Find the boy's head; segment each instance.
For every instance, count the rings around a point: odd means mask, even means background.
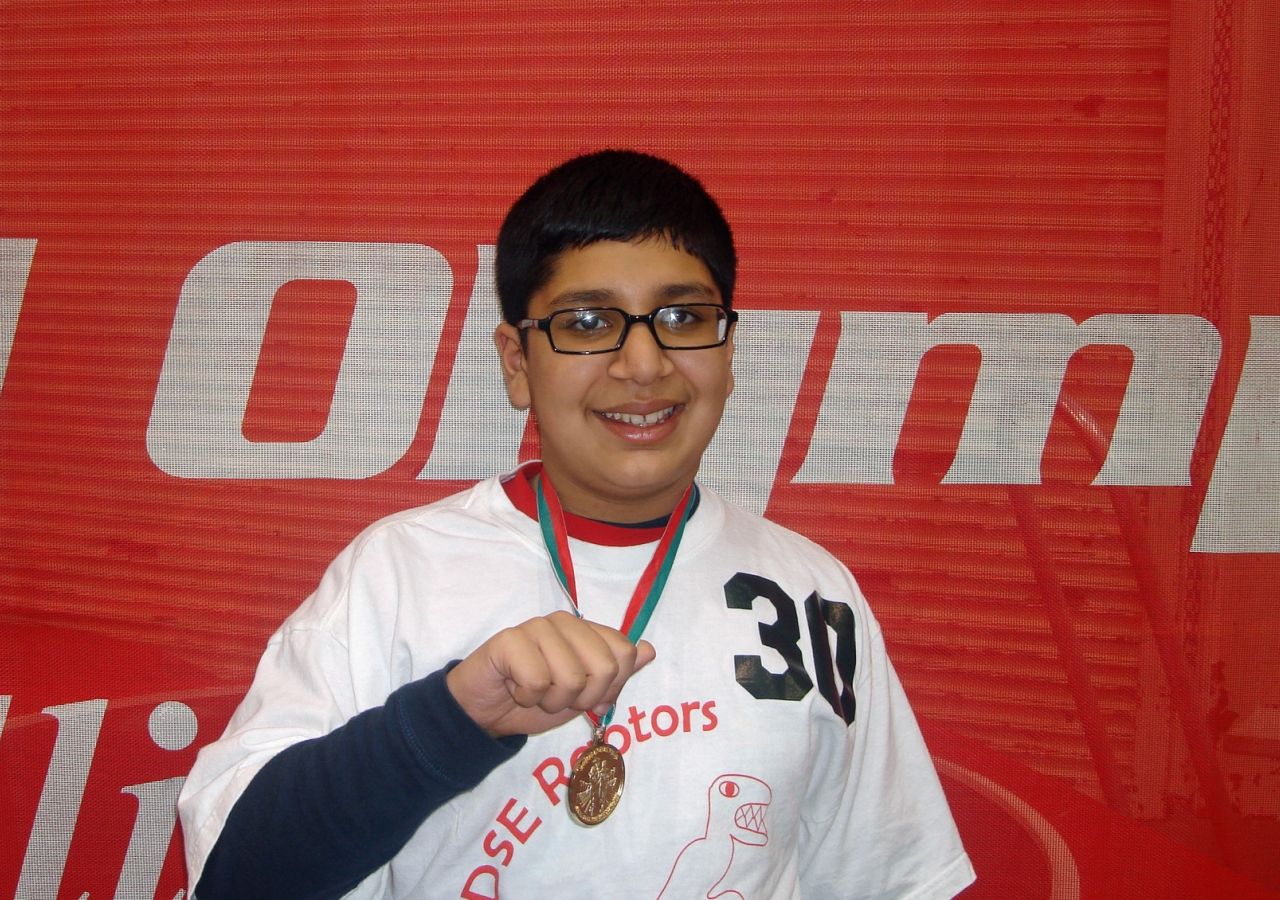
[[[702,456],[716,430],[733,387],[732,361],[735,314],[728,307],[736,263],[730,231],[718,207],[696,180],[663,160],[635,152],[608,151],[570,160],[539,179],[514,205],[499,234],[496,278],[505,316],[494,335],[510,402],[518,409],[531,409],[539,426],[543,473],[554,485],[565,511],[611,522],[644,522],[670,513],[696,474]]]
[[[736,258],[731,231],[719,207],[698,181],[665,159],[633,151],[607,150],[573,158],[543,175],[513,205],[500,228],[496,252],[496,284],[505,322],[514,324],[526,317],[530,297],[547,283],[561,254],[602,241],[629,242],[657,237],[701,260],[712,276],[725,306],[731,306],[736,270]]]

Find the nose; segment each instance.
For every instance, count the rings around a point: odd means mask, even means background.
[[[613,354],[608,373],[613,377],[642,384],[651,383],[671,373],[675,369],[665,350],[658,345],[650,328],[642,323],[635,323],[629,330],[622,347]]]

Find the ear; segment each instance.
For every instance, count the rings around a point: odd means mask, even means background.
[[[502,322],[494,332],[494,342],[497,350],[510,403],[515,409],[522,410],[528,409],[531,404],[531,397],[526,369],[526,359],[521,332],[510,323]]]
[[[725,345],[727,350],[729,368],[726,398],[731,395],[735,387],[735,383],[732,366],[734,351],[734,338],[736,330],[736,322],[730,328]]]

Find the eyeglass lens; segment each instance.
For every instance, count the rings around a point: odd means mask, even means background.
[[[548,330],[553,347],[565,351],[585,352],[616,349],[621,346],[627,323],[626,315],[620,310],[609,308],[563,310],[551,315]],[[724,341],[727,330],[727,317],[722,307],[708,304],[663,306],[652,313],[653,329],[661,346],[674,349],[693,349],[718,345]]]

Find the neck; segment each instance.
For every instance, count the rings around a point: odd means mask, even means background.
[[[658,497],[604,499],[592,496],[582,496],[569,485],[567,491],[560,481],[551,476],[550,481],[555,489],[563,510],[567,513],[597,521],[623,525],[635,525],[669,517],[689,486],[688,482],[673,489],[665,491]],[[542,477],[546,477],[545,468]]]
[[[631,546],[658,541],[670,517],[660,517],[650,528],[645,525],[608,523],[565,512],[565,520],[569,536],[581,541],[602,546]],[[537,521],[538,511],[533,482],[539,476],[527,466],[501,480],[502,489],[514,507],[532,520]]]

